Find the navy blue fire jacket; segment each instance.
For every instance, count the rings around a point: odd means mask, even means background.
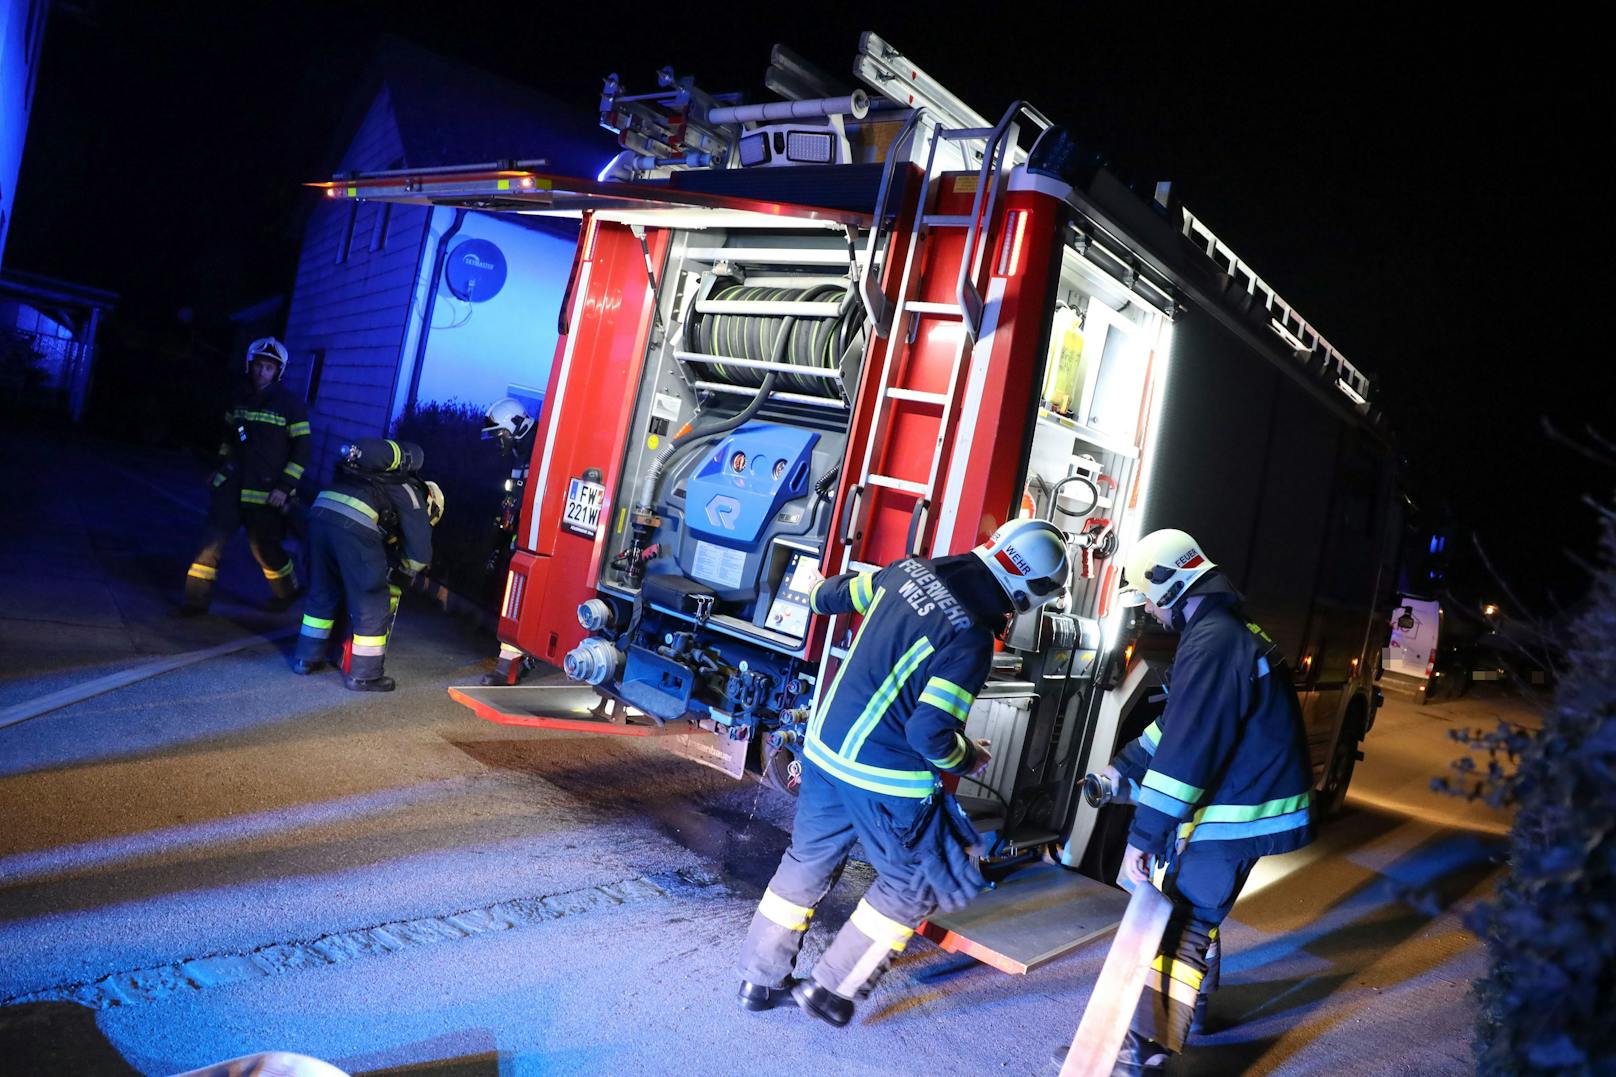
[[[1136,806],[1129,843],[1166,859],[1178,838],[1187,838],[1190,845],[1235,860],[1299,849],[1313,839],[1310,804],[1312,777],[1305,733],[1293,688],[1276,656],[1272,670],[1266,654],[1274,645],[1260,627],[1243,619],[1237,594],[1216,593],[1205,596],[1183,631],[1170,674],[1168,700],[1163,716],[1120,753],[1114,763],[1129,783]]]
[[[310,425],[305,403],[278,381],[259,393],[248,388],[225,415],[226,434],[220,445],[212,485],[218,487],[233,477],[240,485],[241,503],[264,505],[273,491],[294,492],[303,476],[311,455]]]
[[[860,613],[864,618],[849,653],[809,725],[803,754],[831,778],[871,793],[925,799],[936,789],[938,772],[966,774],[976,765],[978,751],[963,731],[974,697],[991,671],[994,638],[992,606],[1001,602],[991,575],[971,554],[935,559],[905,559],[876,572],[842,574],[817,583],[809,595],[815,613]]]

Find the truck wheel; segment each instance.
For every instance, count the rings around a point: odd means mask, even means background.
[[[1336,743],[1323,781],[1317,793],[1316,801],[1321,818],[1333,818],[1342,811],[1359,754],[1359,747],[1364,734],[1361,710],[1355,706],[1343,724],[1341,734]]]
[[[801,762],[792,750],[783,746],[769,754],[763,769],[763,781],[770,787],[794,797],[799,794],[801,778]]]

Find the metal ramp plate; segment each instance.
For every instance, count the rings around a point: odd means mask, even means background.
[[[481,718],[503,724],[612,735],[648,737],[685,735],[691,732],[691,725],[683,720],[659,726],[637,711],[617,701],[605,699],[592,689],[571,684],[541,685],[449,687],[448,694],[457,702],[469,708]]]
[[[920,926],[919,932],[946,951],[964,954],[1009,974],[1023,974],[1067,954],[1084,943],[1117,928],[1128,902],[1129,894],[1053,864],[1042,863],[1016,873],[979,897],[961,912],[937,915]]]

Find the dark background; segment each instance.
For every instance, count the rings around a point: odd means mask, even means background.
[[[1408,486],[1427,523],[1453,522],[1465,551],[1473,528],[1524,603],[1546,612],[1580,594],[1586,580],[1574,559],[1592,557],[1595,513],[1580,498],[1609,495],[1614,473],[1544,436],[1543,419],[1579,436],[1589,423],[1616,440],[1602,335],[1607,276],[1599,259],[1612,233],[1601,187],[1611,102],[1594,31],[1521,11],[1500,22],[1456,6],[1446,15],[1362,8],[1329,20],[1297,7],[1243,7],[1238,18],[1139,5],[1100,13],[1085,5],[976,6],[974,19],[928,5],[768,7],[769,22],[749,22],[751,8],[523,5],[485,14],[428,3],[155,4],[59,0],[51,16],[6,263],[122,293],[116,333],[143,373],[119,401],[128,410],[198,354],[227,371],[235,360],[219,327],[227,312],[290,289],[304,214],[315,196],[298,185],[332,170],[339,124],[380,34],[393,34],[596,111],[601,77],[617,71],[635,91],[654,90],[654,71],[668,63],[712,93],[739,89],[760,100],[770,45],[779,40],[837,75],[849,71],[859,31],[873,28],[985,115],[997,116],[1015,95],[1035,103],[1144,189],[1170,178],[1183,200],[1354,363],[1374,376],[1408,464]],[[1465,601],[1501,601],[1501,586],[1470,556],[1459,557],[1451,581]]]

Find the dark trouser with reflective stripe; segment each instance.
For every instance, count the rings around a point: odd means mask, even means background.
[[[382,534],[329,512],[311,512],[309,530],[311,580],[295,656],[306,661],[324,660],[339,613],[345,604],[353,632],[354,648],[350,673],[355,679],[371,679],[382,675],[388,636],[397,602],[396,590],[389,588],[387,559]]]
[[[1222,860],[1216,852],[1190,845],[1167,877],[1166,892],[1173,902],[1173,910],[1131,1026],[1134,1032],[1175,1052],[1183,1050],[1199,995],[1216,987],[1216,969],[1209,975],[1208,951],[1256,860]]]
[[[203,540],[187,575],[184,598],[186,606],[205,610],[210,604],[219,566],[225,547],[238,529],[245,524],[250,549],[269,584],[273,597],[283,603],[296,596],[297,581],[293,562],[284,547],[286,526],[284,514],[269,506],[240,503],[240,489],[234,482],[213,489]]]
[[[805,759],[792,840],[751,922],[738,967],[743,980],[778,988],[790,975],[815,908],[834,884],[855,841],[860,841],[878,876],[815,967],[812,977],[818,984],[846,998],[863,998],[872,990],[913,933],[914,927],[934,911],[930,889],[911,885],[916,876],[917,853],[903,844],[922,814],[926,801],[868,793],[829,777]]]

